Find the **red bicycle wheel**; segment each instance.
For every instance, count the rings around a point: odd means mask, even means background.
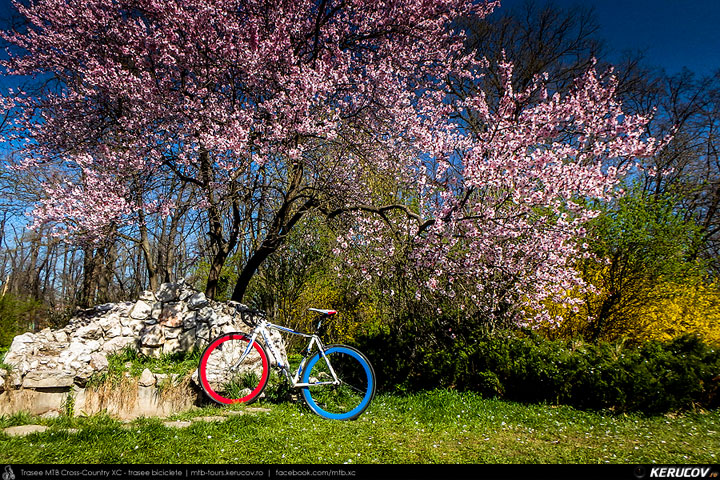
[[[262,393],[267,383],[269,375],[269,364],[267,355],[263,346],[256,342],[248,349],[250,338],[242,333],[227,333],[218,337],[210,343],[201,356],[198,375],[202,389],[212,400],[220,404],[245,403],[250,403],[256,400]],[[246,350],[248,354],[239,362]]]

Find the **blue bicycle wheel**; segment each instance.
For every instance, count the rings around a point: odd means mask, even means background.
[[[337,420],[351,420],[356,418],[366,410],[374,397],[376,384],[374,371],[370,363],[364,355],[352,347],[341,345],[332,345],[325,350],[327,361],[318,353],[309,359],[302,374],[302,382],[311,385],[302,389],[302,395],[309,408],[315,413],[325,418]],[[333,385],[333,378],[329,365],[337,376],[339,383]]]

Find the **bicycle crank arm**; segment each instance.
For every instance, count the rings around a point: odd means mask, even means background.
[[[298,383],[293,386],[296,387],[309,387],[313,386],[330,385],[339,385],[340,383],[341,382],[337,382],[327,381],[329,382],[324,382],[304,383]]]

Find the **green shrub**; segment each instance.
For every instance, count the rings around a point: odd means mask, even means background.
[[[449,388],[464,391],[475,391],[489,397],[498,397],[519,402],[565,404],[588,409],[611,409],[619,412],[636,411],[652,414],[697,407],[714,408],[720,406],[720,353],[697,337],[686,335],[668,342],[652,341],[639,346],[616,343],[587,344],[576,341],[549,340],[528,332],[478,336],[467,342],[445,343],[442,349],[432,341],[418,343],[417,339],[387,334],[359,339],[359,346],[376,366],[379,389],[413,391],[438,388]]]
[[[0,296],[0,346],[9,346],[15,336],[25,332],[32,328],[32,315],[40,306],[40,302],[33,300],[24,300],[10,293]]]

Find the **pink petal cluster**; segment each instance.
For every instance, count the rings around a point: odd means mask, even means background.
[[[312,208],[331,216],[351,212],[355,225],[338,238],[337,249],[365,279],[388,274],[388,260],[401,259],[408,274],[422,280],[420,299],[426,291],[467,298],[492,316],[509,304],[519,305],[542,321],[550,320],[541,305],[546,299],[563,300],[568,289],[584,286],[572,264],[584,251],[575,240],[584,236],[583,224],[596,213],[584,206],[587,199],[607,197],[623,171],[615,160],[652,154],[654,142],[642,136],[646,118],[625,115],[615,98],[613,79],[603,80],[591,69],[568,95],[549,94],[541,79],[520,93],[512,91],[512,64],[500,64],[506,92],[492,108],[482,93],[458,99],[447,88],[448,78],[480,83],[486,63],[464,53],[463,35],[452,21],[466,15],[485,17],[498,3],[451,0],[39,0],[14,6],[31,22],[27,32],[2,32],[1,37],[24,52],[0,63],[8,74],[30,75],[51,72],[60,83],[42,95],[23,94],[12,100],[18,110],[13,140],[22,143],[25,158],[13,168],[55,172],[46,185],[47,198],[35,211],[36,224],[55,223],[57,232],[96,236],[132,222],[143,211],[168,214],[173,196],[153,187],[152,179],[173,176],[204,187],[195,208],[201,213],[218,204],[217,198],[248,199],[248,205],[263,204],[273,190],[289,208]],[[461,112],[470,112],[483,127],[474,130],[456,119]],[[303,181],[293,186],[291,199],[283,191],[291,181],[289,172],[301,173]]]
[[[396,251],[409,256],[411,264],[405,263],[406,271],[422,279],[423,287],[417,291],[418,300],[427,293],[468,300],[491,322],[501,315],[525,326],[548,325],[562,320],[550,317],[545,302],[573,304],[577,297],[568,294],[588,288],[575,268],[577,259],[588,256],[584,224],[599,213],[587,207],[589,199],[609,199],[618,181],[634,164],[626,160],[652,155],[660,145],[653,139],[643,137],[648,118],[625,115],[614,95],[615,81],[611,76],[603,82],[593,68],[580,78],[568,94],[547,96],[541,79],[525,92],[512,92],[512,64],[502,64],[501,69],[507,82],[504,95],[493,110],[481,94],[455,102],[457,111],[468,110],[486,127],[478,132],[462,126],[438,125],[426,144],[436,162],[426,163],[420,179],[404,187],[405,196],[421,199],[418,215],[405,217],[402,232],[366,216],[357,219],[357,227],[341,237],[336,253],[348,246],[348,253],[359,244],[376,252],[350,260],[351,267],[360,268],[364,278],[391,275],[398,261]],[[543,100],[529,103],[525,100],[535,95]]]
[[[17,118],[13,139],[23,144],[26,161],[16,167],[30,170],[53,164],[70,179],[80,177],[80,170],[93,169],[108,182],[124,183],[134,175],[178,174],[204,182],[221,196],[229,185],[250,185],[258,171],[267,166],[281,173],[291,162],[302,162],[307,172],[314,172],[321,186],[337,185],[339,195],[357,195],[355,171],[373,157],[372,170],[396,171],[397,151],[407,147],[396,134],[400,128],[407,130],[417,124],[416,90],[454,71],[452,58],[461,50],[463,36],[449,28],[453,19],[466,15],[485,16],[496,4],[458,0],[329,1],[303,0],[89,0],[81,2],[57,0],[36,0],[26,5],[15,1],[14,7],[29,20],[27,32],[1,32],[2,38],[23,52],[0,62],[6,73],[20,75],[52,74],[60,82],[40,96],[24,95],[16,103],[23,111]],[[94,233],[101,217],[86,220],[87,210],[77,201],[55,201],[52,210],[36,210],[38,222],[52,222],[63,216]],[[123,207],[126,217],[133,217],[133,201],[118,202],[105,223],[115,222]],[[209,152],[212,162],[213,180],[202,179],[200,156]],[[86,190],[89,206],[102,201],[105,190]],[[92,157],[91,164],[80,166],[71,159],[80,154]],[[48,196],[62,195],[64,178],[48,191]]]

